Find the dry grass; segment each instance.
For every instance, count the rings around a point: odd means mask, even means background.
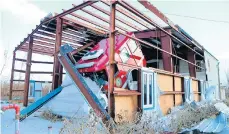
[[[10,85],[9,81],[1,81],[1,99],[8,99],[10,94]],[[23,99],[24,91],[14,91],[13,94],[13,96],[14,100],[18,100],[19,102]],[[22,82],[14,82],[13,86],[13,90],[22,90],[24,89],[24,83]],[[47,94],[47,92],[48,94],[50,90],[48,89],[51,89],[51,84],[45,84],[47,85],[43,86],[42,93],[43,96]],[[32,101],[31,99],[30,101]]]
[[[41,117],[52,122],[61,121],[63,121],[62,116],[59,116],[55,114],[54,115],[51,109],[46,109],[48,110],[43,111],[41,115]]]

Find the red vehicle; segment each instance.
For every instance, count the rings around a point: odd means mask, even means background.
[[[138,43],[131,39],[123,35],[117,35],[115,38],[115,61],[118,63],[115,69],[115,87],[124,88],[125,88],[126,84],[127,76],[128,71],[134,68],[130,66],[142,66],[140,67],[146,66],[146,61]],[[76,66],[80,72],[84,75],[88,76],[106,89],[107,89],[108,74],[108,70],[107,66],[109,61],[109,39],[105,39],[103,40],[102,40],[93,48],[77,62]],[[134,36],[134,34],[130,33],[128,33],[129,35]]]

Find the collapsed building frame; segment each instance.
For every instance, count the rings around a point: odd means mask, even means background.
[[[196,77],[196,67],[206,71],[206,68],[196,64],[196,55],[200,58],[204,59],[204,52],[205,48],[184,32],[183,32],[155,7],[147,1],[137,1],[142,5],[151,13],[155,15],[166,24],[166,27],[162,27],[149,17],[125,1],[119,1],[115,0],[111,1],[102,0],[100,1],[85,1],[79,5],[73,5],[72,9],[65,10],[61,13],[44,19],[15,49],[13,52],[13,58],[10,85],[10,99],[11,101],[13,92],[24,91],[24,99],[23,103],[25,107],[28,105],[28,95],[30,74],[52,74],[52,89],[55,89],[62,84],[63,68],[59,61],[57,56],[61,45],[65,44],[69,44],[75,49],[72,53],[77,55],[80,58],[102,39],[109,37],[110,42],[109,68],[109,82],[108,97],[109,103],[108,111],[112,116],[114,113],[114,80],[115,64],[122,64],[115,61],[115,35],[119,34],[124,35],[138,42],[142,45],[154,48],[162,53],[163,69],[167,72],[174,74],[178,73],[174,67],[174,58],[181,60],[188,63],[189,72],[191,77]],[[47,72],[31,71],[31,63],[53,64],[53,72]],[[186,48],[187,58],[182,57],[177,54],[173,53],[172,41],[176,42]],[[54,57],[54,62],[34,61],[32,59],[32,53],[35,53]],[[13,90],[13,81],[24,81],[24,90]],[[143,39],[146,38],[155,38],[160,38],[161,42],[161,48]],[[26,70],[21,70],[15,69],[15,61],[26,62]],[[16,58],[16,51],[23,51],[27,52],[27,59],[22,59]],[[14,79],[14,72],[25,73],[25,80],[18,80]],[[101,7],[95,4],[100,2],[104,6],[110,7],[110,12],[103,7]],[[74,12],[80,11],[92,17],[85,17]],[[132,32],[136,33],[136,38],[126,34],[127,32]],[[131,21],[123,19],[123,18],[117,15],[118,13],[130,19]],[[100,15],[101,13],[111,17],[108,19]],[[173,94],[183,94],[183,92],[177,92],[174,90]],[[87,7],[93,8],[93,10],[88,10]],[[101,21],[94,21],[93,18],[100,20]],[[43,80],[38,82],[44,82]]]

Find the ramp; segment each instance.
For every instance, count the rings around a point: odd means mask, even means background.
[[[20,112],[20,121],[24,120],[24,119],[33,113],[41,107],[46,103],[49,101],[58,94],[62,91],[62,87],[61,86],[59,87],[46,95],[43,97],[39,99],[38,100],[27,107]]]
[[[108,121],[110,118],[109,114],[107,113],[105,109],[104,110],[101,104],[100,104],[99,100],[94,93],[93,93],[84,80],[82,76],[78,71],[76,66],[72,63],[68,55],[68,53],[72,52],[74,49],[69,45],[64,45],[60,47],[60,52],[58,55],[59,60],[62,65],[65,69],[66,72],[72,80],[74,82],[75,86],[77,86],[88,104],[89,104],[97,115],[101,117],[103,121]]]

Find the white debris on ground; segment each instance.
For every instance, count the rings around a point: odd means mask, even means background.
[[[79,90],[74,84],[72,80],[67,76],[64,81],[62,85],[64,88],[60,93],[41,108],[21,122],[20,123],[20,133],[27,134],[39,134],[48,132],[48,126],[52,126],[53,134],[62,133],[74,133],[79,132],[83,133],[87,132],[108,133],[105,126],[104,127],[99,118],[95,116],[91,117],[91,110]],[[171,113],[165,116],[162,116],[156,112],[151,112],[152,117],[146,117],[142,115],[141,121],[118,126],[116,132],[125,133],[164,133],[165,131],[170,132],[176,133],[181,131],[185,129],[191,128],[196,125],[204,119],[208,118],[212,116],[216,116],[221,111],[226,108],[229,103],[225,102],[225,104],[221,102],[217,101],[207,101],[205,102],[186,104],[180,107],[174,107]],[[1,116],[1,134],[9,134],[14,133],[15,121],[14,123],[15,114],[14,110],[6,110]],[[98,98],[104,107],[107,107],[107,99],[105,95],[101,93],[99,86],[93,81],[89,78],[83,78],[89,87]],[[41,116],[46,110],[50,110],[53,114],[63,116],[62,120],[53,121],[45,119]],[[229,113],[228,111],[224,111],[224,113]]]
[[[64,87],[62,91],[56,96],[41,108],[21,122],[20,123],[20,133],[25,134],[38,134],[47,133],[48,131],[48,126],[52,126],[53,134],[56,134],[63,130],[63,127],[66,127],[66,122],[68,122],[71,120],[57,121],[53,122],[52,120],[45,120],[45,119],[41,117],[41,114],[50,109],[53,114],[60,115],[64,118],[72,119],[73,118],[78,120],[75,120],[79,122],[83,122],[82,120],[86,121],[86,117],[89,117],[89,114],[90,108],[84,99],[79,90],[73,83],[71,79],[66,75],[67,76],[63,82],[62,86]],[[1,134],[10,134],[14,133],[15,128],[15,111],[13,110],[8,110],[1,114]],[[98,98],[104,107],[104,108],[107,107],[107,99],[100,91],[100,89],[98,85],[89,78],[84,78],[89,87]],[[79,125],[81,124],[77,123],[73,126]]]
[[[85,100],[83,96],[79,90],[75,85],[68,75],[66,75],[66,77],[62,85],[64,87],[62,91],[54,98],[45,105],[45,106],[47,109],[51,109],[54,114],[60,115],[65,117],[82,116],[87,116],[89,113],[90,107]],[[100,88],[96,83],[89,78],[84,78],[85,81],[94,94],[97,96],[100,101],[100,102],[104,108],[107,107],[108,103],[106,96],[101,93]]]
[[[171,113],[166,116],[157,119],[153,121],[150,128],[156,133],[161,133],[166,131],[169,132],[177,133],[185,129],[191,128],[195,126],[199,123],[204,119],[212,117],[217,115],[221,112],[214,106],[219,102],[217,101],[211,101],[213,102],[205,101],[207,102],[203,102],[196,104],[197,103],[185,104],[184,107]]]

